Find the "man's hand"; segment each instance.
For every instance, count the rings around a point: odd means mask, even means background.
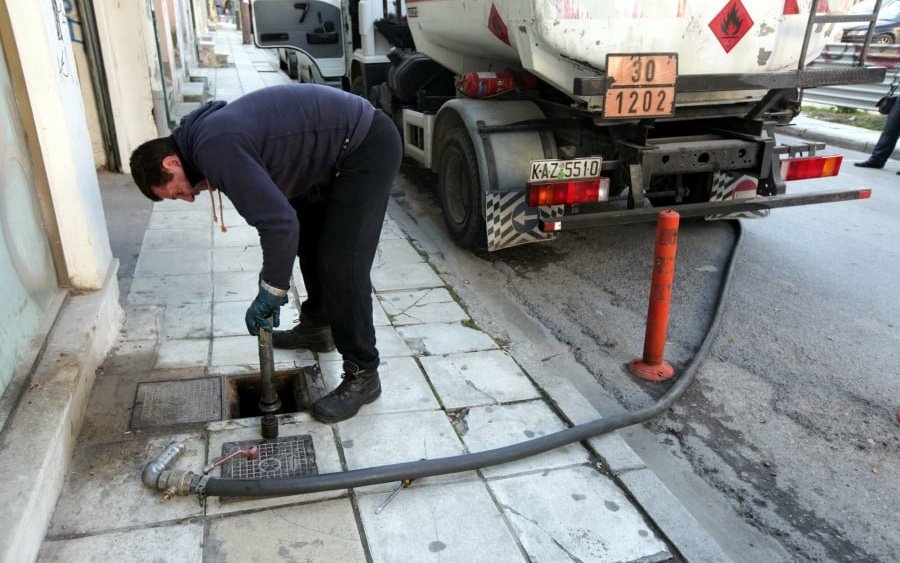
[[[258,295],[248,309],[245,316],[246,325],[250,334],[257,337],[261,328],[271,333],[274,327],[279,327],[280,307],[288,302],[287,291],[276,288],[260,280]],[[272,316],[272,323],[267,319]]]

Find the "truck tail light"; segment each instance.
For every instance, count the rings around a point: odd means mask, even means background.
[[[530,207],[557,205],[563,204],[568,205],[587,203],[596,203],[608,200],[609,188],[609,179],[605,177],[591,179],[529,184],[527,191],[527,202]]]
[[[837,176],[839,172],[843,157],[840,155],[834,155],[830,156],[815,156],[783,159],[781,162],[781,174],[784,181],[826,177]]]

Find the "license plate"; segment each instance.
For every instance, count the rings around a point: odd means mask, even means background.
[[[608,54],[607,59],[607,73],[609,81],[605,95],[604,108],[604,118],[636,118],[669,116],[674,114],[675,88],[677,73],[677,54],[644,54],[634,55],[620,54],[616,55]]]
[[[598,157],[589,158],[579,158],[567,160],[556,160],[552,159],[531,161],[531,166],[529,182],[553,181],[562,180],[574,180],[600,177],[602,158]]]

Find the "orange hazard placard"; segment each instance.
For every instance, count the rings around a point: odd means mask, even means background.
[[[668,116],[674,114],[675,88],[677,73],[677,54],[607,54],[607,73],[609,81],[605,96],[604,116],[608,118],[634,118]]]

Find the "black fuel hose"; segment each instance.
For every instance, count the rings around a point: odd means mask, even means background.
[[[739,246],[742,238],[742,229],[739,221],[731,221],[735,231],[735,239],[717,296],[714,310],[705,335],[695,354],[668,391],[654,405],[631,412],[622,413],[599,419],[531,440],[495,449],[455,456],[392,464],[321,475],[258,479],[209,478],[198,484],[192,492],[213,496],[242,497],[283,496],[349,488],[468,471],[505,463],[546,452],[576,442],[649,420],[665,412],[687,389],[701,363],[709,353],[719,328]]]

